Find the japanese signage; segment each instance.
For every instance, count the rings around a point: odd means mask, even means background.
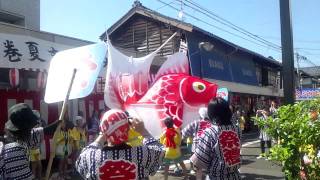
[[[211,68],[220,69],[220,70],[224,70],[224,66],[223,62],[210,59],[208,61],[210,69]]]
[[[252,69],[250,69],[242,68],[241,70],[243,75],[246,76],[253,76],[253,72]]]
[[[202,50],[200,59],[201,61],[201,71],[202,77],[203,77],[222,80],[227,81],[231,81],[232,79],[230,71],[230,67],[228,62],[226,58],[220,54],[218,53],[213,53],[210,51],[206,51]]]
[[[207,51],[198,47],[203,42],[207,42],[209,39],[194,33],[187,34],[188,44],[189,57],[190,61],[191,73],[194,76],[231,82],[239,83],[256,86],[258,85],[258,81],[256,73],[256,68],[253,59],[249,53],[235,53],[231,56],[229,53],[224,51],[227,50],[223,47],[225,43],[211,42],[215,46],[213,51]]]
[[[15,68],[22,69],[20,68],[30,69],[34,69],[47,70],[49,66],[50,61],[55,54],[59,51],[72,48],[72,46],[68,46],[49,41],[38,39],[30,36],[16,35],[10,34],[0,33],[0,67],[5,68]]]
[[[313,99],[317,97],[320,97],[320,89],[306,88],[302,88],[304,89],[296,89],[296,100],[309,100]]]
[[[230,56],[229,60],[232,74],[233,80],[234,82],[246,84],[250,85],[257,86],[258,84],[255,65],[253,61],[250,57],[244,57],[240,55],[236,54],[232,56]]]

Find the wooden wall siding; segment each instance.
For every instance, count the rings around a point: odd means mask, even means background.
[[[110,37],[113,44],[115,46],[126,51],[130,54],[135,57],[139,57],[144,56],[154,51],[166,41],[176,30],[170,29],[163,24],[151,20],[145,17],[139,16],[135,16],[120,27],[119,30]],[[179,34],[169,42],[161,50],[157,55],[164,56],[170,55],[179,50],[180,36]],[[155,58],[158,59],[163,59],[161,58]]]

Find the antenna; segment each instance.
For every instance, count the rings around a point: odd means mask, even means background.
[[[184,21],[184,17],[183,4],[183,0],[180,0],[181,6],[180,5],[180,10],[178,14],[179,19],[182,21]]]
[[[105,37],[103,39],[105,42],[109,40],[109,37],[107,31],[107,25],[103,25],[105,26]]]

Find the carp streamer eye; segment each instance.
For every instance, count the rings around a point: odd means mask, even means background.
[[[206,87],[203,83],[199,82],[194,82],[192,85],[193,89],[197,92],[200,93],[204,91],[205,91]]]

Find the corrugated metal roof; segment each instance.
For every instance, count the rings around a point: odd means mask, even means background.
[[[316,66],[312,67],[304,67],[299,69],[310,75],[316,77],[320,77],[320,66]]]

